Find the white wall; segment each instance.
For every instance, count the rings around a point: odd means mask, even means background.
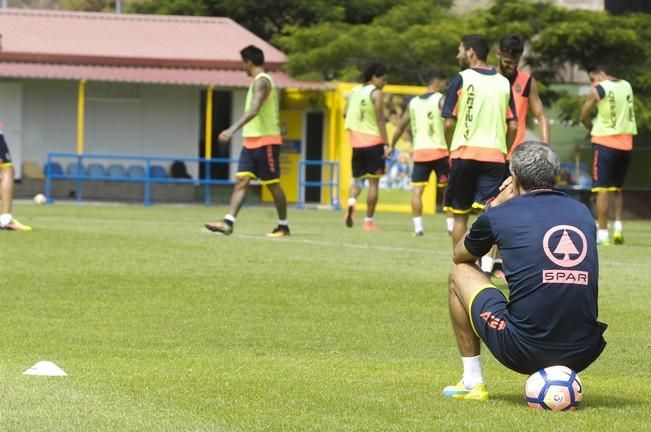
[[[136,155],[198,157],[199,135],[199,88],[186,86],[138,85],[136,96],[124,97],[94,97],[88,83],[87,90],[85,132],[85,153],[102,153]],[[50,80],[23,80],[23,161],[33,161],[42,166],[45,161],[47,152],[76,152],[77,82]],[[188,170],[195,179],[198,173],[196,164],[188,164]],[[171,164],[166,162],[160,164],[167,167]]]
[[[234,123],[243,115],[247,91],[247,89],[232,89],[232,111],[231,115],[232,123]],[[242,130],[240,129],[233,137],[231,141],[230,154],[230,158],[234,159],[238,159],[241,152],[243,140],[242,135]],[[235,175],[237,171],[237,163],[230,164],[229,179],[235,179]]]

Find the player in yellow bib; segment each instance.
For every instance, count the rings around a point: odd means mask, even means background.
[[[449,170],[449,154],[444,133],[444,126],[441,114],[444,99],[441,91],[445,85],[445,77],[439,72],[433,72],[429,74],[427,92],[422,95],[412,98],[397,127],[391,141],[391,151],[393,151],[400,137],[409,125],[411,126],[413,146],[412,192],[411,205],[415,236],[422,236],[424,231],[422,216],[422,195],[432,172],[436,175],[438,188],[443,188],[447,186]],[[447,229],[450,234],[452,229],[453,219],[449,216],[447,222]]]
[[[486,202],[497,195],[506,171],[505,157],[508,149],[513,143],[517,130],[517,118],[510,83],[506,78],[487,65],[486,61],[489,50],[489,44],[485,37],[478,35],[463,36],[459,45],[457,59],[462,67],[467,67],[450,80],[442,112],[445,124],[445,135],[450,148],[451,164],[444,209],[454,214],[454,225],[452,234],[453,248],[458,243],[466,232],[469,214],[474,210],[482,210]]]
[[[279,182],[280,174],[279,155],[282,142],[279,121],[279,104],[277,92],[273,79],[263,70],[264,58],[263,50],[250,44],[240,52],[245,72],[253,79],[249,87],[245,103],[245,111],[241,118],[227,129],[220,133],[219,140],[224,143],[228,142],[236,131],[243,127],[243,148],[240,155],[236,180],[228,211],[223,220],[206,223],[205,226],[208,230],[228,235],[232,233],[237,215],[246,196],[250,180],[259,178],[264,186],[268,188],[273,198],[279,218],[278,226],[266,236],[275,237],[284,237],[290,234],[287,218],[287,207],[285,194]]]
[[[387,81],[387,67],[380,63],[373,63],[366,68],[364,75],[364,84],[352,89],[347,102],[345,127],[348,131],[350,144],[353,148],[352,163],[353,182],[350,187],[348,200],[344,217],[346,226],[350,228],[353,224],[356,200],[362,190],[358,181],[368,179],[369,184],[367,198],[367,205],[366,216],[361,227],[366,231],[377,231],[378,229],[374,221],[374,215],[379,193],[379,179],[385,172],[385,159],[388,153],[388,145],[384,113],[382,89]]]
[[[614,199],[615,217],[613,239],[615,244],[622,244],[624,240],[622,225],[623,200],[622,189],[630,161],[630,157],[633,146],[633,136],[637,134],[637,129],[634,105],[634,95],[630,84],[625,80],[616,78],[609,74],[604,66],[590,66],[587,71],[594,88],[587,97],[580,113],[580,120],[591,132],[594,150],[593,171],[593,191],[597,195],[596,206],[598,225],[598,244],[609,245],[610,241],[608,229],[608,213],[610,196]],[[591,118],[593,109],[596,104],[598,111],[594,123]]]
[[[12,207],[14,187],[14,170],[11,156],[2,131],[3,126],[0,121],[0,199],[2,202],[0,217],[0,229],[10,231],[32,231],[31,227],[21,223],[12,216]]]

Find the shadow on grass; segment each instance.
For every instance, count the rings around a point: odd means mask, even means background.
[[[625,398],[611,395],[601,394],[588,394],[590,395],[585,395],[580,405],[580,409],[583,410],[594,408],[611,408],[636,407],[648,405],[648,402],[640,399]],[[501,401],[515,405],[525,405],[524,395],[520,394],[491,394],[491,400],[496,401]]]

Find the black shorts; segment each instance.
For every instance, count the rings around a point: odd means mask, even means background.
[[[470,309],[470,316],[474,330],[497,360],[509,369],[525,374],[531,374],[542,368],[554,365],[564,365],[578,372],[582,371],[598,358],[605,347],[606,343],[603,337],[599,337],[593,345],[572,350],[566,349],[551,349],[532,342],[524,336],[522,332],[512,324],[507,306],[507,300],[501,291],[494,287],[486,287],[475,294],[471,300]],[[607,326],[599,322],[602,335]]]
[[[602,190],[613,191],[621,190],[628,170],[631,152],[622,150],[615,149],[601,145],[593,144],[594,148],[593,171],[593,186],[592,191],[594,192]]]
[[[0,133],[0,166],[6,166],[11,164],[12,162],[11,154],[10,153],[6,142],[2,133]]]
[[[380,144],[368,147],[353,148],[352,157],[352,173],[354,178],[378,178],[385,174],[386,164],[384,156],[384,144]]]
[[[428,184],[430,175],[432,172],[436,172],[437,182],[437,186],[440,187],[446,186],[448,182],[449,170],[449,159],[448,156],[431,161],[423,162],[414,162],[413,167],[411,185],[414,186],[424,186]]]
[[[280,174],[279,156],[280,152],[280,145],[267,145],[254,149],[242,148],[238,165],[238,170],[236,176],[241,177],[248,177],[261,180],[262,184],[270,184],[279,182]]]
[[[499,188],[503,181],[506,168],[506,163],[485,162],[463,159],[452,159],[446,194],[444,210],[457,214],[468,214],[474,209],[483,209],[485,202],[499,193]]]

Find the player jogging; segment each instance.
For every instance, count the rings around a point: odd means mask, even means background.
[[[363,78],[364,83],[352,89],[347,102],[345,126],[348,131],[349,142],[352,147],[352,167],[353,181],[349,190],[349,196],[345,213],[345,223],[348,228],[353,227],[356,201],[362,189],[358,181],[368,179],[368,187],[366,216],[361,227],[366,231],[377,231],[378,227],[374,222],[374,215],[379,193],[379,179],[385,172],[385,158],[388,151],[388,145],[384,114],[382,89],[387,83],[387,67],[381,63],[373,63],[366,68]]]
[[[422,236],[424,230],[422,216],[422,194],[428,182],[431,173],[435,172],[438,187],[443,188],[447,186],[449,170],[449,153],[445,138],[443,121],[441,115],[441,108],[443,104],[443,95],[440,90],[444,88],[445,78],[440,72],[433,72],[429,74],[427,92],[422,95],[412,98],[399,123],[392,138],[390,150],[393,151],[397,142],[408,126],[411,126],[413,145],[413,167],[411,183],[412,191],[411,205],[415,236]],[[452,230],[453,219],[448,216],[447,223],[448,233]]]
[[[501,193],[489,203],[454,251],[454,265],[449,278],[449,306],[452,323],[463,366],[463,376],[459,383],[443,389],[443,396],[471,400],[487,400],[489,396],[483,377],[480,359],[480,340],[484,342],[496,359],[506,367],[519,373],[530,374],[542,368],[554,365],[563,365],[580,372],[598,358],[606,344],[602,335],[607,326],[597,321],[598,305],[598,259],[595,238],[595,224],[589,209],[580,202],[552,189],[560,166],[558,156],[548,145],[538,142],[524,142],[513,152],[510,167],[512,177],[504,182]],[[508,301],[474,262],[489,251],[493,245],[497,245],[503,257],[509,294]]]
[[[454,215],[454,223],[452,235],[453,247],[459,242],[466,231],[469,214],[475,209],[482,209],[488,199],[497,195],[498,189],[504,178],[506,147],[511,145],[517,132],[517,120],[509,81],[486,64],[489,47],[488,41],[481,35],[469,35],[462,38],[459,45],[457,59],[462,67],[468,67],[450,80],[441,115],[445,118],[445,135],[450,148],[451,165],[444,210],[449,211]]]
[[[633,136],[637,134],[637,129],[634,105],[634,96],[631,86],[627,81],[610,76],[604,66],[590,66],[587,72],[594,87],[586,99],[580,114],[580,120],[591,132],[594,151],[593,168],[593,186],[592,191],[596,193],[596,207],[598,226],[598,244],[609,245],[608,218],[609,200],[614,198],[615,220],[613,228],[613,240],[615,244],[622,244],[624,240],[622,223],[623,201],[622,189],[629,165],[633,142]],[[598,111],[594,124],[591,119],[592,110],[596,104]]]
[[[219,141],[227,143],[236,131],[243,127],[243,147],[240,155],[236,180],[229,207],[229,211],[221,221],[209,222],[204,225],[208,230],[228,235],[232,233],[237,215],[245,199],[250,181],[259,177],[262,184],[267,187],[273,198],[279,219],[278,224],[267,236],[272,237],[284,237],[290,234],[287,218],[287,207],[285,194],[279,182],[280,174],[279,155],[282,142],[279,121],[279,102],[276,87],[272,78],[263,70],[264,58],[263,50],[250,44],[240,52],[244,68],[248,76],[253,77],[245,101],[245,111],[239,120],[219,134]]]

